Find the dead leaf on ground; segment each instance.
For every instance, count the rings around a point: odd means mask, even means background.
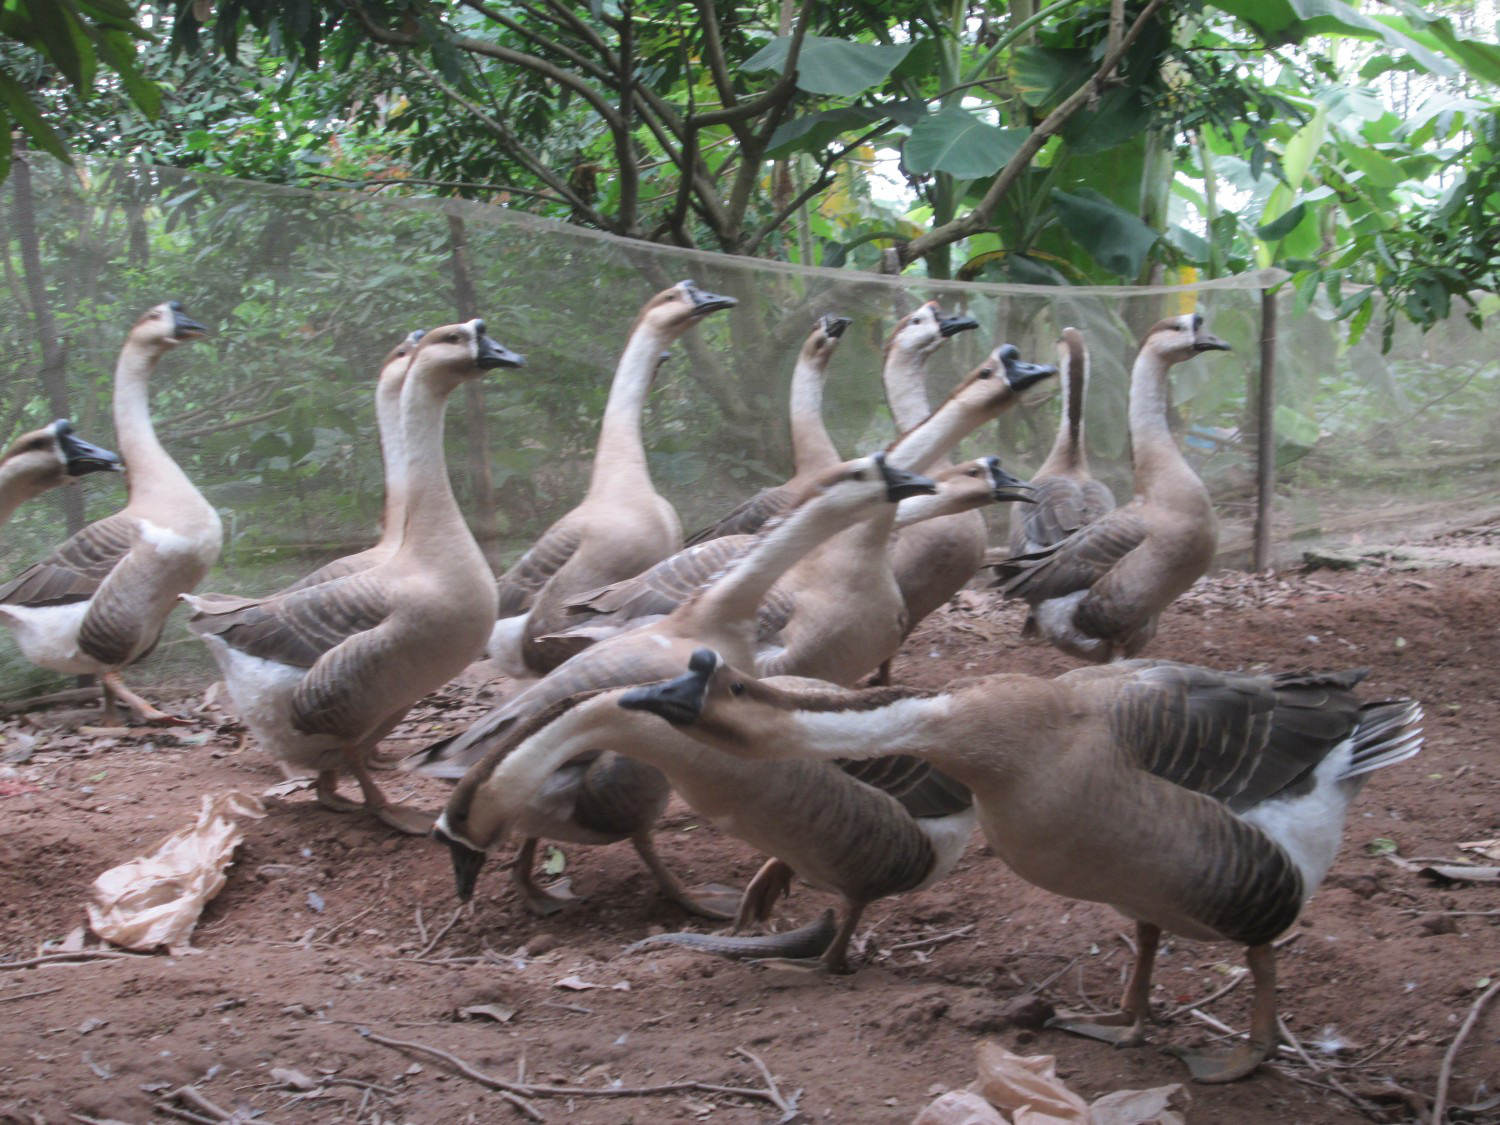
[[[1488,839],[1457,843],[1459,849],[1474,851],[1490,859],[1500,860],[1500,836]]]
[[[272,1067],[270,1074],[274,1082],[304,1091],[310,1091],[318,1088],[320,1083],[298,1070],[292,1068]]]
[[[596,983],[588,982],[576,975],[571,975],[556,981],[554,987],[575,991],[579,991],[603,988],[604,986]]]
[[[468,1006],[459,1009],[459,1014],[462,1018],[471,1019],[488,1019],[500,1023],[508,1023],[513,1019],[516,1013],[516,1009],[490,1004]]]

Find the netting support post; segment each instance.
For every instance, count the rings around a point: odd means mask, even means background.
[[[1270,567],[1276,461],[1274,416],[1275,374],[1277,343],[1277,302],[1273,290],[1263,289],[1261,297],[1261,325],[1260,358],[1256,415],[1257,444],[1256,505],[1253,550],[1253,568],[1259,573]]]

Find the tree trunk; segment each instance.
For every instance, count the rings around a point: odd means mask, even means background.
[[[466,465],[472,502],[470,521],[474,536],[491,567],[498,570],[500,559],[495,493],[490,461],[490,450],[482,380],[474,379],[465,383],[465,421]],[[460,318],[469,319],[479,316],[477,295],[470,270],[465,227],[462,219],[450,214],[447,218],[450,235],[450,257],[454,280],[455,302]]]

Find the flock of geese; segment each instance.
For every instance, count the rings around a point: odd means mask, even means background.
[[[825,315],[812,328],[795,363],[789,404],[796,472],[690,538],[650,479],[640,417],[666,350],[701,320],[736,303],[684,280],[649,299],[632,326],[611,385],[586,496],[500,577],[492,574],[455,501],[444,460],[445,403],[461,383],[524,364],[474,320],[410,334],[382,362],[374,396],[387,484],[378,543],[264,597],[195,594],[222,547],[220,519],[155,437],[146,385],[163,354],[205,333],[174,301],[152,308],[130,331],[116,367],[113,416],[121,457],[81,441],[62,420],[17,440],[0,463],[0,518],[30,497],[84,473],[128,466],[126,507],[75,535],[0,589],[0,615],[28,660],[56,671],[97,675],[110,715],[123,703],[140,722],[179,721],[127,689],[119,673],[154,647],[177,600],[218,663],[241,721],[288,772],[316,775],[316,799],[330,810],[367,810],[400,832],[429,835],[449,848],[460,898],[470,899],[486,859],[513,835],[524,841],[510,874],[525,907],[548,914],[571,896],[565,884],[538,886],[533,871],[538,840],[632,844],[666,897],[737,929],[763,927],[794,876],[842,899],[841,919],[761,939],[697,934],[692,943],[724,954],[812,954],[826,970],[846,970],[850,940],[868,903],[929,885],[950,872],[978,823],[999,858],[1022,878],[1065,897],[1110,903],[1137,923],[1137,960],[1118,1013],[1058,1017],[1054,1025],[1126,1046],[1142,1042],[1160,933],[1245,944],[1256,995],[1248,1040],[1229,1050],[1178,1050],[1197,1080],[1222,1083],[1248,1075],[1276,1046],[1273,939],[1290,925],[1333,861],[1348,805],[1370,773],[1419,751],[1421,708],[1416,701],[1362,702],[1354,690],[1364,673],[1251,675],[1135,658],[1154,636],[1163,610],[1211,566],[1218,537],[1213,504],[1167,426],[1172,367],[1225,345],[1194,313],[1161,320],[1142,340],[1130,381],[1133,496],[1121,505],[1088,471],[1082,423],[1090,356],[1079,331],[1063,330],[1056,366],[1026,363],[1012,345],[996,346],[934,411],[926,397],[926,365],[950,337],[979,325],[926,303],[901,320],[886,341],[881,375],[899,435],[886,450],[844,461],[822,424],[823,382],[849,320]],[[938,692],[891,685],[889,662],[915,624],[987,567],[1003,593],[1029,604],[1026,629],[1089,665],[1052,679],[1005,673],[966,679]],[[440,816],[390,802],[371,774],[373,751],[417,702],[481,657],[519,680],[513,693],[465,730],[419,751],[402,768],[457,782]],[[716,827],[771,857],[744,891],[682,884],[657,854],[652,834],[672,791]],[[1029,484],[1007,474],[993,457],[953,464],[961,440],[1014,405],[1027,387],[1061,373],[1062,420],[1054,448]],[[984,505],[1014,503],[1010,551],[988,555]],[[346,772],[362,791],[358,802],[337,791]]]

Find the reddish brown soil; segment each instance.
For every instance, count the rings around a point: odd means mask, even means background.
[[[501,873],[485,872],[476,907],[438,938],[456,908],[447,853],[426,841],[398,838],[367,817],[326,813],[299,792],[251,823],[223,894],[209,906],[194,940],[200,953],[0,971],[0,1121],[170,1120],[155,1103],[185,1083],[225,1110],[257,1110],[270,1122],[484,1122],[512,1120],[513,1109],[443,1063],[362,1039],[360,1029],[440,1047],[497,1076],[597,1087],[687,1080],[759,1086],[752,1051],[809,1121],[906,1122],[937,1092],[972,1080],[974,1041],[990,1034],[1019,1052],[1056,1054],[1061,1076],[1084,1096],[1183,1080],[1182,1066],[1156,1047],[1204,1042],[1213,1030],[1185,1014],[1152,1031],[1152,1046],[1131,1051],[1010,1023],[1015,1003],[1037,989],[1058,1006],[1111,1005],[1127,962],[1128,923],[1106,907],[1062,901],[1020,883],[976,841],[954,874],[931,891],[874,905],[866,914],[858,972],[844,979],[711,959],[680,950],[620,952],[648,932],[693,924],[660,897],[628,846],[566,850],[580,902],[547,922],[521,914]],[[1372,840],[1393,840],[1401,856],[1461,859],[1456,843],[1500,836],[1500,789],[1494,747],[1500,728],[1500,571],[1452,569],[1409,576],[1384,572],[1292,574],[1272,581],[1225,574],[1171,610],[1150,655],[1245,670],[1370,666],[1369,697],[1417,695],[1427,704],[1427,745],[1421,757],[1375,776],[1351,815],[1342,857],[1280,953],[1280,1013],[1315,1063],[1280,1063],[1230,1087],[1193,1087],[1189,1121],[1259,1125],[1367,1119],[1332,1083],[1372,1100],[1378,1121],[1415,1120],[1483,978],[1500,976],[1500,904],[1495,885],[1438,884],[1371,852]],[[192,820],[202,794],[240,788],[259,793],[279,774],[212,710],[198,727],[114,738],[69,733],[86,715],[53,711],[0,726],[38,736],[30,761],[0,771],[0,962],[30,957],[80,924],[91,879]],[[914,635],[896,666],[897,680],[936,687],[957,676],[1003,670],[1061,673],[1070,662],[1038,644],[1018,642],[1018,611],[969,592]],[[779,1111],[731,1094],[681,1092],[638,1099],[535,1098],[547,1120],[770,1122]],[[761,859],[676,807],[659,834],[664,857],[689,880],[745,881]],[[1155,975],[1159,1007],[1212,994],[1242,961],[1239,949],[1170,940]],[[1455,1058],[1450,1105],[1485,1103],[1500,1084],[1500,1004],[1491,1005]],[[275,1066],[382,1088],[331,1083],[303,1100],[271,1079]],[[408,736],[421,739],[462,719],[470,695],[455,690]],[[1243,1029],[1250,988],[1240,987],[1207,1007],[1216,1020]],[[804,887],[781,910],[787,926],[813,918],[825,899]],[[436,807],[442,787],[395,778],[392,791]],[[487,1003],[514,1013],[507,1022],[457,1019],[458,1009]],[[601,987],[571,992],[557,984],[569,976]],[[1500,1120],[1493,1105],[1464,1120]]]

